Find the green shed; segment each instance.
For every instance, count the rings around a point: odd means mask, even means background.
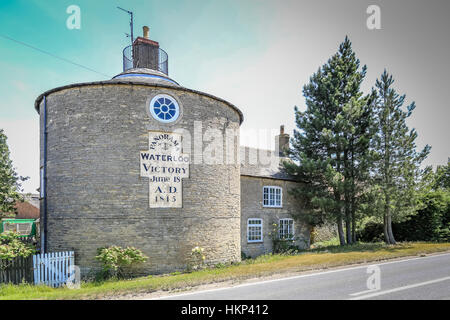
[[[16,219],[13,218],[9,219],[4,219],[0,221],[0,233],[3,233],[5,231],[13,231],[17,232],[21,237],[29,238],[27,237],[34,237],[36,234],[36,224],[34,219]]]

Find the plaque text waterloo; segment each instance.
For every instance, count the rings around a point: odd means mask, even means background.
[[[182,178],[189,178],[189,155],[182,153],[181,134],[162,132],[149,132],[149,151],[140,151],[140,176],[149,178],[149,204],[151,208],[166,208],[164,207],[178,208],[182,208]]]

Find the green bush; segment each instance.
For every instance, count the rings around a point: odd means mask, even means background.
[[[331,223],[324,223],[324,224],[316,226],[311,229],[310,236],[310,242],[311,246],[313,244],[326,242],[335,239],[338,235],[337,231],[337,227],[335,224]]]
[[[300,248],[295,244],[298,239],[299,238],[293,238],[293,235],[286,235],[286,238],[280,238],[279,235],[279,225],[275,223],[272,224],[272,229],[269,233],[269,235],[272,241],[273,250],[272,251],[273,254],[296,254],[299,250],[300,252]]]
[[[363,229],[358,231],[356,235],[358,241],[365,242],[379,242],[384,240],[383,228],[383,224],[378,223],[374,222],[368,222],[364,227]],[[395,237],[396,233],[394,233]]]
[[[393,234],[397,241],[450,241],[450,196],[448,192],[440,190],[427,193],[422,198],[423,208],[417,211],[417,213],[408,217],[405,221],[398,223],[392,223]],[[383,224],[379,223],[369,222],[363,229],[357,233],[357,240],[365,242],[374,242],[383,241],[384,237],[383,232]]]
[[[221,269],[227,267],[227,264],[222,263],[218,263],[214,265],[214,268],[219,269]]]
[[[118,246],[112,246],[104,248],[98,248],[98,254],[95,258],[102,263],[103,273],[104,277],[110,277],[123,278],[126,276],[132,275],[135,270],[133,268],[142,263],[146,261],[148,257],[144,255],[141,251],[133,247],[122,248]]]
[[[276,254],[294,254],[298,253],[301,249],[297,246],[295,244],[295,240],[277,239],[278,240],[273,240],[273,253]]]
[[[190,272],[194,270],[199,270],[204,268],[205,266],[205,260],[206,258],[204,254],[204,248],[197,246],[191,250],[191,253],[189,261],[187,265],[187,271]]]
[[[420,201],[424,204],[424,208],[419,211],[409,219],[401,223],[394,224],[393,227],[394,236],[398,238],[399,241],[450,241],[450,193],[440,190],[425,194]]]
[[[0,259],[8,260],[10,261],[17,257],[27,257],[35,253],[35,249],[32,245],[23,243],[19,238],[19,235],[16,233],[11,231],[7,231],[0,234]]]
[[[241,252],[241,260],[246,260],[251,259],[251,257],[247,255],[242,251]]]

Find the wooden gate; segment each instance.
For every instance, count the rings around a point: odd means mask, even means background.
[[[74,251],[67,251],[65,252],[58,252],[39,254],[33,256],[34,278],[34,284],[45,284],[52,287],[58,287],[67,283],[67,281],[74,271]]]
[[[12,260],[4,260],[0,259],[0,283],[4,283],[19,284],[23,282],[32,283],[33,281],[33,260],[31,256],[27,257],[28,258],[19,257]]]

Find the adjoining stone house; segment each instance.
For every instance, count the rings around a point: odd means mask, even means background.
[[[241,147],[241,251],[248,256],[253,257],[273,251],[273,237],[280,239],[293,240],[293,244],[300,248],[309,248],[310,227],[295,220],[296,213],[301,209],[301,204],[289,193],[290,189],[296,187],[297,182],[281,170],[281,161],[284,157],[283,150],[289,147],[289,135],[284,133],[284,126],[281,126],[279,135],[275,136],[275,146],[278,151],[266,150],[245,147]]]
[[[244,119],[242,111],[231,103],[207,93],[185,88],[168,76],[168,56],[155,41],[148,39],[148,28],[144,30],[144,37],[138,37],[131,46],[124,49],[124,71],[110,80],[73,84],[49,90],[36,98],[35,107],[40,116],[41,202],[41,250],[47,252],[74,250],[76,263],[84,274],[100,266],[94,259],[99,248],[112,245],[136,247],[149,257],[144,266],[144,273],[160,273],[182,270],[190,263],[192,249],[197,246],[203,247],[207,264],[226,263],[240,260],[242,252],[252,257],[271,251],[272,242],[269,236],[273,223],[282,224],[282,236],[293,235],[298,246],[309,247],[309,228],[291,219],[299,207],[288,191],[296,183],[281,173],[279,166],[280,153],[239,147],[240,126]],[[289,142],[289,136],[281,132],[276,141],[276,150],[282,150]]]

